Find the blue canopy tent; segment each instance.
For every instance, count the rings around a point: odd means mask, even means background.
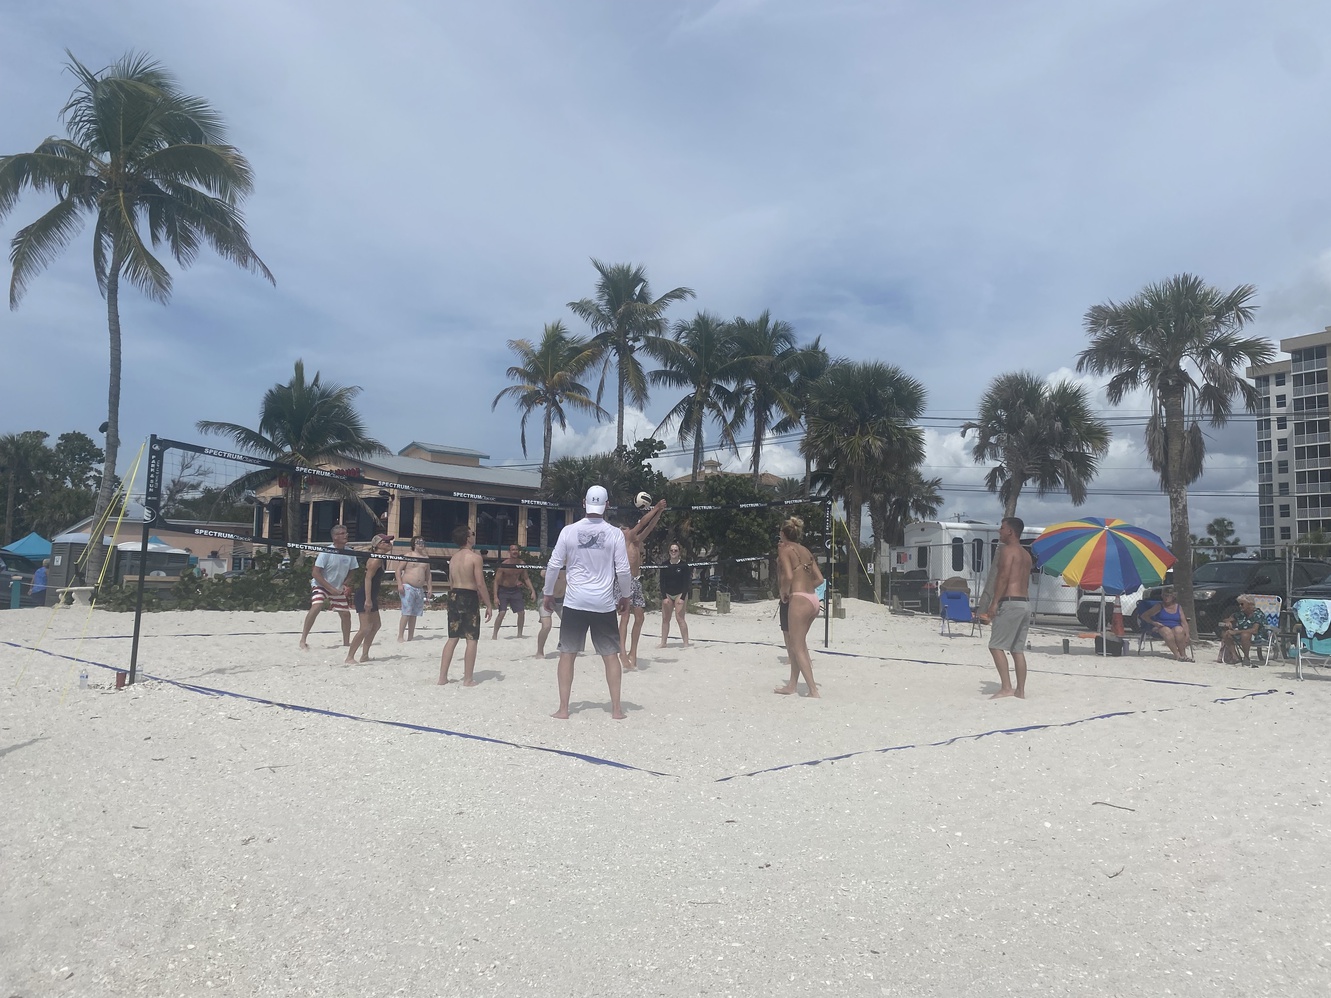
[[[33,532],[9,545],[0,549],[1,552],[39,562],[51,555],[52,543],[35,532]]]

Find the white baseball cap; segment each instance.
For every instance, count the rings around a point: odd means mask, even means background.
[[[592,486],[587,492],[585,498],[585,508],[588,513],[600,514],[604,512],[608,503],[608,494],[605,488],[600,486]]]

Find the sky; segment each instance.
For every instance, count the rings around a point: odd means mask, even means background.
[[[132,49],[150,54],[222,113],[256,177],[244,211],[254,248],[276,276],[275,287],[204,252],[188,271],[172,264],[174,295],[166,307],[123,291],[122,472],[148,434],[207,443],[193,428],[201,418],[254,425],[264,391],[290,379],[297,358],[328,380],[362,387],[359,404],[371,433],[395,452],[415,440],[482,450],[493,464],[540,464],[540,425],[533,419],[524,458],[514,405],[491,406],[516,358],[507,341],[537,338],[556,319],[585,334],[566,303],[594,294],[593,259],[644,265],[656,294],[684,285],[698,294],[669,317],[774,315],[839,357],[893,363],[927,387],[927,475],[943,479],[944,516],[996,520],[1002,512],[959,430],[995,376],[1020,369],[1084,384],[1116,435],[1086,504],[1025,492],[1017,512],[1034,525],[1085,515],[1120,516],[1168,536],[1168,507],[1141,446],[1147,398],[1108,407],[1100,379],[1076,374],[1086,309],[1182,271],[1225,289],[1253,283],[1259,310],[1249,333],[1275,342],[1331,325],[1331,129],[1331,5],[1319,0],[1087,0],[952,0],[490,0],[484,4],[434,0],[231,0],[221,7],[192,0],[0,0],[0,153],[25,152],[61,129],[58,113],[73,88],[64,50],[97,69]],[[0,430],[96,431],[106,414],[107,332],[86,230],[32,285],[17,310],[0,312]],[[1207,472],[1190,493],[1192,532],[1227,516],[1245,541],[1257,541],[1254,423],[1242,415],[1208,434]],[[575,415],[554,456],[609,450],[616,428]],[[661,391],[627,424],[630,438],[650,436],[676,399]],[[793,437],[764,450],[764,471],[795,476],[804,470]],[[5,242],[51,203],[27,196],[0,226]],[[666,474],[687,472],[689,457],[668,425]],[[738,471],[749,455],[731,456],[709,434],[708,453]]]

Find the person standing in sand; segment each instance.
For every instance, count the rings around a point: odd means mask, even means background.
[[[344,646],[351,646],[350,605],[351,588],[345,584],[347,577],[357,566],[357,558],[345,552],[347,540],[347,528],[339,523],[333,527],[331,532],[332,548],[320,553],[316,559],[311,578],[311,606],[304,620],[299,646],[299,650],[309,650],[308,637],[314,622],[321,611],[328,606],[340,615]]]
[[[492,608],[484,577],[483,560],[474,549],[475,533],[466,525],[460,525],[453,530],[453,541],[460,549],[451,557],[449,570],[450,588],[448,600],[448,640],[443,648],[438,685],[448,684],[448,672],[453,654],[459,640],[465,640],[463,687],[474,687],[473,672],[481,626],[479,608],[482,598],[486,604],[485,621],[491,620]]]
[[[781,601],[787,610],[788,629],[785,635],[791,674],[788,683],[773,690],[776,694],[789,695],[797,693],[799,677],[804,677],[808,697],[817,698],[821,696],[813,677],[807,634],[813,622],[821,613],[821,602],[816,592],[823,582],[823,576],[812,553],[802,543],[803,519],[792,517],[782,525],[781,532],[784,543],[778,545],[777,565],[779,574]]]
[[[359,629],[348,648],[345,664],[355,664],[357,649],[361,652],[360,663],[368,662],[371,645],[382,624],[379,603],[379,591],[382,583],[387,554],[391,551],[394,538],[390,535],[376,534],[370,543],[371,556],[366,560],[362,584],[355,589],[354,601],[359,620]]]
[[[643,554],[643,542],[650,533],[666,506],[665,500],[661,499],[643,515],[637,524],[630,528],[622,528],[630,565],[631,587],[620,594],[628,596],[628,602],[620,612],[619,637],[621,648],[628,650],[621,653],[623,671],[635,671],[637,666],[637,648],[644,621],[646,604],[640,577]],[[628,631],[630,615],[634,620],[630,639]]]
[[[496,568],[494,582],[494,604],[498,610],[491,639],[496,638],[507,610],[515,610],[518,639],[522,637],[525,616],[526,598],[523,592],[523,587],[535,602],[536,596],[527,568],[522,564],[520,547],[515,543],[509,545],[507,556]]]
[[[666,648],[672,615],[677,621],[684,647],[689,647],[689,637],[686,616],[689,591],[692,581],[692,569],[682,558],[680,546],[676,543],[670,546],[668,554],[669,562],[660,572],[660,580],[662,623],[661,639],[658,647]]]
[[[413,640],[417,621],[422,615],[428,601],[433,599],[433,580],[425,540],[419,536],[412,536],[410,557],[400,563],[396,575],[401,611],[398,636],[398,642]]]
[[[566,573],[560,571],[557,576],[553,591],[554,599],[553,606],[548,610],[543,598],[538,602],[539,612],[539,628],[537,640],[537,648],[534,658],[545,659],[545,647],[548,636],[552,628],[554,615],[559,615],[562,623],[563,599],[566,588]],[[542,571],[543,583],[548,574],[548,569]]]
[[[620,639],[615,612],[627,609],[628,597],[632,580],[623,532],[603,519],[609,496],[602,486],[592,486],[585,495],[585,518],[562,528],[546,569],[543,600],[546,611],[553,613],[556,581],[562,569],[568,575],[560,627],[558,677],[560,705],[553,718],[568,719],[575,659],[584,648],[589,630],[595,650],[603,659],[613,719],[625,719],[620,702],[621,679]]]
[[[1024,698],[1027,669],[1025,650],[1031,614],[1028,596],[1032,559],[1020,542],[1025,523],[1018,517],[1005,517],[1000,523],[999,538],[1000,544],[995,562],[994,579],[990,605],[978,614],[980,621],[991,625],[989,648],[1001,680],[1000,689],[991,699],[1010,697]],[[1006,654],[1011,653],[1016,675],[1016,687],[1012,686]]]

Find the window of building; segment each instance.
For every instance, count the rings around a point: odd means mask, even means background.
[[[525,507],[526,521],[526,547],[531,548],[541,548],[540,526],[541,516],[541,509],[537,508]],[[544,547],[552,550],[559,534],[567,520],[567,511],[563,509],[547,509],[547,538]]]
[[[476,543],[477,548],[491,548],[502,549],[518,540],[518,517],[521,511],[518,507],[496,504],[477,504]]]
[[[1277,442],[1277,451],[1282,452],[1288,452],[1288,438],[1280,438]]]
[[[1275,404],[1277,408],[1286,408],[1286,394],[1277,394]]]
[[[1280,540],[1287,540],[1291,539],[1291,528],[1287,526],[1283,526],[1279,528]]]
[[[1285,373],[1276,373],[1274,382],[1276,386],[1283,386],[1286,382],[1286,377]]]
[[[468,524],[470,508],[468,502],[442,499],[427,499],[419,500],[419,524],[416,532],[429,543],[453,545],[452,533],[456,526]]]
[[[1276,474],[1288,474],[1289,470],[1289,460],[1281,460],[1276,462]]]
[[[1283,497],[1290,495],[1290,489],[1288,481],[1284,481],[1278,484],[1278,495]]]
[[[960,572],[965,570],[965,546],[964,542],[961,538],[957,537],[951,541],[952,569],[955,572]]]
[[[1287,427],[1287,416],[1278,416],[1276,419],[1276,429],[1281,430],[1285,430]]]
[[[1279,516],[1282,518],[1288,518],[1290,515],[1290,504],[1281,504],[1279,507]]]

